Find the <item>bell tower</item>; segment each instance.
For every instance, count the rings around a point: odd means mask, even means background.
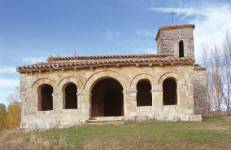
[[[189,57],[193,59],[194,59],[194,40],[193,33],[195,26],[192,24],[185,24],[181,25],[176,25],[162,26],[160,27],[156,36],[157,47],[157,51],[158,55],[171,55],[178,58],[185,57]]]

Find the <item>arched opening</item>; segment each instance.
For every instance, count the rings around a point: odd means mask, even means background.
[[[69,83],[65,86],[64,87],[64,109],[77,109],[78,105],[77,107],[77,86],[73,83]]]
[[[184,43],[182,39],[179,43],[179,57],[184,57]]]
[[[177,103],[177,84],[175,79],[173,78],[168,78],[164,80],[163,85],[163,104],[166,105],[176,105]]]
[[[152,99],[151,86],[151,82],[150,84],[149,80],[140,80],[137,84],[137,106],[152,106]]]
[[[38,91],[38,110],[40,111],[44,111],[53,110],[53,97],[52,95],[53,91],[53,87],[51,85],[47,84],[42,84],[44,85],[39,86]]]
[[[91,99],[92,117],[101,116],[119,116],[123,115],[123,88],[121,84],[116,80],[111,78],[105,78],[103,79],[98,81],[93,87],[91,92],[92,94]]]

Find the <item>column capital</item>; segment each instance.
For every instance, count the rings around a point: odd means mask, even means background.
[[[82,89],[78,89],[77,91],[77,95],[91,95],[91,93],[87,91]]]
[[[129,89],[124,89],[123,92],[125,94],[132,94],[137,92],[138,91],[134,88],[127,88]]]

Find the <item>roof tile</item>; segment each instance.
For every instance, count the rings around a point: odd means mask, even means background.
[[[21,73],[34,72],[44,72],[54,70],[65,70],[91,68],[107,67],[111,67],[116,66],[114,67],[131,66],[150,66],[150,63],[152,67],[153,66],[172,65],[193,65],[195,61],[191,58],[176,58],[172,56],[162,55],[114,55],[108,56],[84,56],[62,57],[52,57],[48,58],[48,61],[44,63],[40,63],[19,67],[18,66],[17,71]]]

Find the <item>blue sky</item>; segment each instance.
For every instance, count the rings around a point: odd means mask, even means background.
[[[196,24],[195,37],[196,59],[199,60],[202,43],[207,43],[208,46],[218,45],[222,42],[225,32],[231,28],[231,0],[225,0],[165,0],[96,0],[16,0],[0,0],[0,103],[7,103],[7,97],[12,92],[19,83],[19,74],[14,70],[18,66],[43,61],[50,55],[60,55],[64,56],[69,55],[95,55],[118,54],[131,54],[156,53],[156,47],[154,39],[159,26],[162,25],[171,24],[171,19],[170,12],[175,12],[175,23],[192,23]]]

